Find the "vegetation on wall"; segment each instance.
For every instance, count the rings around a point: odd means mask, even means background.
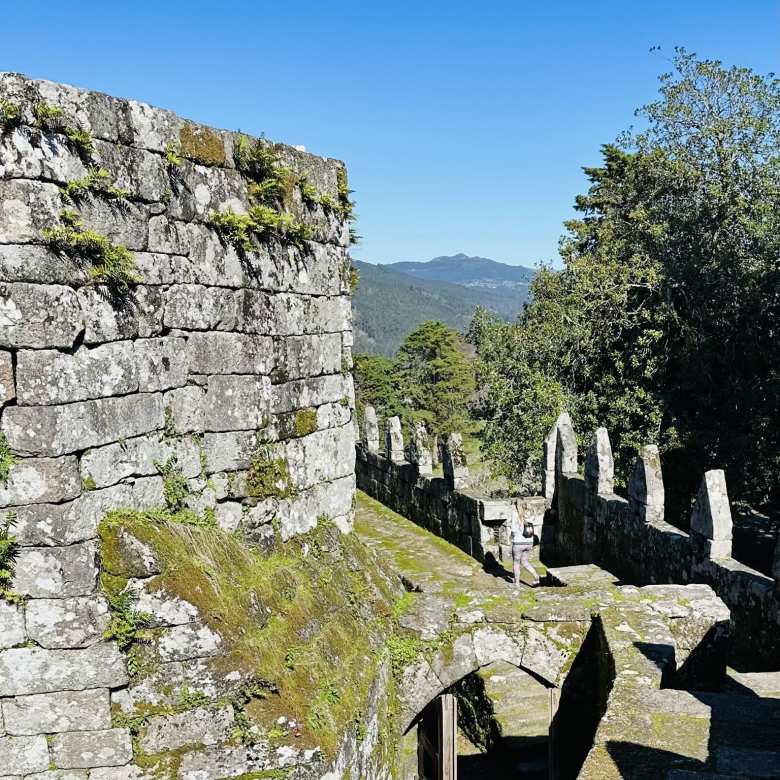
[[[3,98],[0,102],[0,128],[11,130],[20,124],[22,119],[21,109],[18,105]]]
[[[91,167],[83,178],[71,180],[61,191],[63,197],[67,202],[72,202],[92,193],[111,200],[125,201],[131,196],[129,190],[115,187],[113,178],[108,170],[102,167]]]
[[[91,281],[104,283],[118,296],[124,296],[127,292],[130,284],[142,281],[136,267],[134,255],[124,246],[112,243],[106,236],[84,227],[77,213],[64,209],[60,214],[62,225],[44,229],[42,235],[47,244],[56,252],[63,254],[80,266],[88,262],[87,272]]]
[[[10,590],[14,577],[14,569],[18,548],[16,539],[12,532],[16,517],[14,511],[6,511],[4,517],[0,518],[0,599],[9,600],[13,597]]]
[[[532,302],[514,325],[495,322],[480,312],[470,334],[478,349],[480,384],[485,386],[486,442],[495,463],[517,482],[527,481],[537,471],[541,438],[561,409],[569,409],[580,434],[604,424],[610,431],[620,481],[624,482],[638,445],[657,441],[663,450],[668,481],[698,479],[704,468],[725,467],[731,494],[759,504],[777,499],[780,443],[780,342],[777,337],[780,240],[780,82],[742,68],[729,68],[678,50],[673,72],[661,77],[660,99],[639,110],[647,128],[603,148],[603,165],[585,170],[592,185],[576,202],[582,217],[568,222],[561,246],[564,270],[543,269],[532,283]]]
[[[244,682],[236,694],[226,694],[216,704],[232,703],[237,716],[236,739],[250,742],[259,736],[278,746],[292,739],[297,748],[321,748],[328,759],[332,759],[343,733],[365,719],[363,708],[386,653],[384,641],[389,627],[396,580],[354,535],[342,536],[326,516],[319,518],[316,530],[283,543],[278,537],[272,550],[263,555],[235,535],[213,528],[201,528],[158,521],[142,513],[125,511],[110,513],[100,525],[103,570],[113,591],[121,593],[133,570],[123,556],[120,535],[129,534],[151,548],[162,572],[146,588],[193,603],[209,628],[219,634],[223,643],[220,656],[209,661],[215,674]],[[128,637],[137,680],[152,670],[144,639],[144,621],[129,600],[118,604],[116,632]],[[123,718],[137,729],[148,714],[143,704],[137,711],[125,714]],[[201,706],[209,701],[200,690],[191,690],[187,697]],[[296,720],[296,734],[278,725],[281,716]],[[143,758],[152,765],[156,757]]]

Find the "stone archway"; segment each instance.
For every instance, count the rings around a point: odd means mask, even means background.
[[[582,626],[582,633],[568,646],[551,639],[548,631],[525,625],[506,624],[506,628],[494,626],[482,626],[478,629],[460,634],[440,647],[431,659],[421,658],[404,669],[399,697],[402,706],[399,725],[404,734],[427,705],[463,678],[497,661],[503,661],[531,674],[552,689],[558,689],[562,680],[562,673],[581,646],[586,626]]]
[[[568,646],[550,638],[550,626],[519,625],[508,623],[503,625],[482,625],[474,630],[464,632],[443,643],[431,658],[420,658],[404,670],[399,698],[402,705],[400,725],[404,734],[418,728],[417,739],[418,776],[427,780],[455,780],[457,765],[454,749],[456,730],[452,689],[458,682],[494,664],[503,663],[523,672],[543,684],[550,691],[547,730],[555,717],[559,698],[559,687],[572,660],[581,647],[585,631],[578,632]],[[440,762],[432,769],[431,761]]]

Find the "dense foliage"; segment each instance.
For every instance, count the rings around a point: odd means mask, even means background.
[[[407,423],[413,419],[424,420],[430,433],[443,434],[453,431],[462,431],[469,427],[468,408],[475,386],[473,369],[458,333],[440,322],[426,321],[406,337],[394,359],[381,356],[358,355],[355,362],[355,374],[358,406],[373,405],[381,417],[400,415]]]
[[[527,484],[537,472],[541,438],[561,409],[568,408],[581,435],[603,424],[609,429],[620,475],[624,479],[639,443],[657,441],[664,453],[667,484],[682,497],[688,495],[706,467],[726,468],[731,495],[759,503],[778,498],[780,383],[780,228],[780,82],[742,68],[732,68],[677,50],[674,73],[661,76],[660,99],[636,112],[646,121],[643,132],[624,134],[616,144],[603,147],[603,165],[585,170],[592,186],[575,204],[582,217],[568,222],[561,243],[562,271],[542,267],[532,287],[532,300],[514,325],[502,324],[479,311],[471,327],[471,338],[478,348],[481,383],[485,384],[486,445],[496,464],[515,481]]]

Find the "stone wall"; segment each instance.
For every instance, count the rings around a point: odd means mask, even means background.
[[[309,531],[326,514],[344,531],[350,529],[355,481],[352,413],[349,203],[342,163],[199,125],[148,105],[11,74],[0,74],[0,522],[18,545],[0,564],[16,563],[11,590],[0,603],[0,776],[48,778],[141,778],[142,772],[116,769],[132,760],[131,732],[111,718],[129,678],[125,658],[114,642],[102,641],[111,616],[99,583],[98,526],[107,511],[120,507],[169,512],[192,523],[241,534],[259,544]],[[178,611],[158,606],[190,658],[212,654],[212,637],[180,603]],[[202,767],[196,759],[181,777],[228,777],[241,773]]]
[[[449,435],[442,448],[442,476],[433,476],[432,440],[419,424],[412,433],[408,461],[406,457],[400,421],[396,416],[386,421],[384,450],[380,451],[379,427],[374,409],[368,405],[364,412],[362,439],[357,447],[356,474],[358,487],[372,497],[435,534],[446,539],[480,561],[491,555],[498,559],[511,559],[508,522],[517,498],[496,499],[480,496],[465,489],[468,469],[459,434]],[[522,497],[521,501],[523,518],[534,524],[538,538],[542,537],[546,503],[541,497]]]
[[[607,431],[601,428],[592,435],[580,474],[576,437],[568,415],[561,415],[545,441],[545,494],[549,504],[546,541],[541,551],[544,560],[563,565],[596,563],[630,584],[702,583],[710,585],[732,612],[732,665],[753,670],[777,670],[780,654],[780,565],[775,580],[736,561],[732,556],[732,520],[724,474],[719,470],[708,471],[704,476],[691,515],[691,534],[687,534],[664,521],[664,486],[658,447],[641,447],[624,497],[615,493],[613,460]]]

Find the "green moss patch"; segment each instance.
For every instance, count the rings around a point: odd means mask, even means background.
[[[188,123],[181,128],[179,139],[181,154],[186,157],[208,166],[215,166],[224,165],[226,159],[223,139],[218,133],[208,128]]]
[[[295,415],[295,423],[294,428],[296,437],[301,437],[307,435],[316,431],[318,426],[317,423],[317,411],[314,407],[297,411]]]
[[[242,678],[255,681],[240,707],[248,734],[254,725],[270,735],[279,716],[293,717],[303,724],[303,735],[296,739],[296,746],[320,747],[332,758],[337,743],[350,723],[359,719],[385,652],[385,639],[392,623],[392,577],[354,535],[343,536],[324,518],[312,533],[283,543],[279,539],[270,553],[263,556],[238,537],[219,530],[156,520],[147,513],[126,511],[110,513],[100,526],[103,567],[118,585],[131,569],[122,559],[119,532],[128,533],[152,549],[163,570],[154,580],[154,589],[188,601],[198,609],[205,623],[222,637],[224,653],[210,662],[215,673],[225,675],[238,672]]]
[[[279,498],[288,498],[294,495],[296,491],[292,483],[287,460],[281,456],[276,456],[268,445],[260,445],[252,455],[246,483],[247,495],[251,497],[263,499],[272,497]]]

